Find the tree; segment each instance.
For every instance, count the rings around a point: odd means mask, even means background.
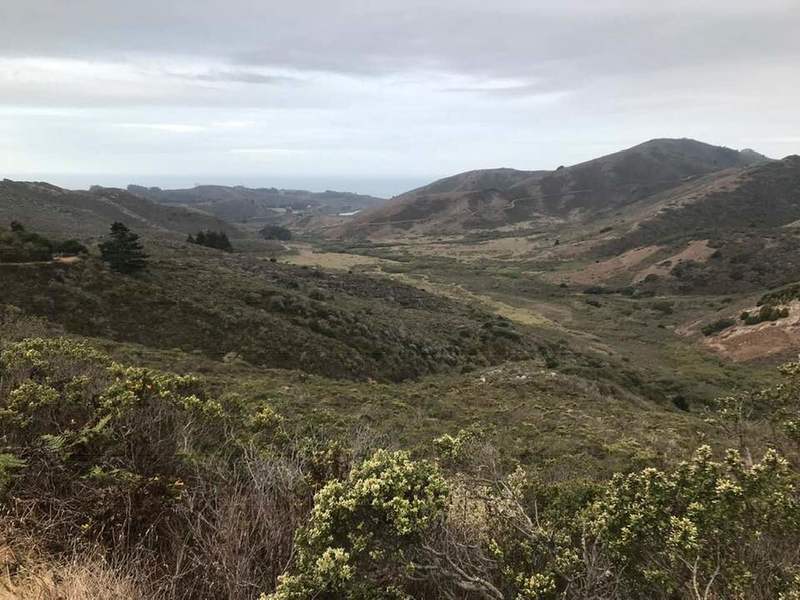
[[[123,224],[116,221],[111,227],[111,239],[101,243],[100,248],[102,259],[108,262],[113,271],[129,274],[145,269],[147,265],[147,257],[139,240],[139,236],[131,231]]]
[[[269,240],[290,241],[292,238],[292,234],[290,230],[284,227],[277,225],[268,225],[259,232],[263,238]]]
[[[221,231],[206,230],[208,231],[199,231],[196,236],[189,235],[186,242],[222,250],[228,252],[233,252],[233,247],[226,233]]]
[[[60,254],[67,256],[75,256],[88,254],[88,249],[78,241],[74,239],[70,239],[62,242],[57,242],[54,246],[54,250]]]

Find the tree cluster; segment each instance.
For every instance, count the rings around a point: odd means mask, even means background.
[[[52,240],[37,233],[28,231],[25,226],[17,221],[12,221],[7,231],[0,230],[0,262],[35,262],[52,260],[54,255],[67,256],[74,256],[88,254],[87,248],[77,240],[71,239],[63,241]]]
[[[206,231],[200,231],[194,236],[190,234],[187,238],[187,242],[221,250],[228,252],[233,252],[233,247],[226,233],[222,231],[204,230]]]
[[[268,225],[259,232],[264,239],[269,240],[290,241],[292,238],[292,233],[288,228],[277,225]]]

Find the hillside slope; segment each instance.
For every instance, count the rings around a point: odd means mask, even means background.
[[[493,315],[388,279],[344,273],[334,274],[271,262],[242,254],[225,254],[184,244],[165,246],[152,242],[145,247],[152,256],[148,271],[135,278],[112,273],[94,257],[74,264],[0,265],[0,304],[16,305],[62,326],[69,332],[166,349],[178,348],[216,358],[239,358],[255,365],[300,370],[337,378],[401,380],[427,374],[498,363],[503,360],[532,358],[540,353],[538,339],[528,331],[517,331],[512,324]]]
[[[96,187],[88,191],[71,191],[42,182],[19,182],[6,179],[0,182],[0,224],[15,220],[24,223],[31,229],[49,235],[88,238],[106,234],[111,223],[118,221],[139,232],[152,235],[182,236],[206,229],[225,231],[230,237],[241,237],[243,232],[214,216],[198,211],[176,206],[164,206],[118,189]]]
[[[261,219],[274,220],[286,210],[304,213],[311,212],[324,215],[333,215],[358,211],[384,202],[382,198],[345,192],[327,191],[319,193],[302,190],[289,190],[273,188],[249,188],[242,186],[203,185],[188,189],[176,189],[168,190],[131,185],[127,188],[130,193],[162,204],[181,205],[202,210],[230,222],[242,222]]]
[[[708,179],[699,190],[697,186],[687,185],[674,190],[665,201],[657,206],[657,212],[638,222],[627,232],[608,246],[610,251],[622,251],[638,246],[682,238],[689,239],[711,238],[722,241],[730,232],[739,230],[762,231],[786,226],[800,219],[800,156],[791,156],[784,159],[724,173]]]
[[[470,172],[441,180],[399,196],[381,207],[366,211],[342,229],[344,236],[379,237],[405,231],[423,234],[436,232],[459,233],[466,230],[530,225],[553,221],[568,222],[611,211],[680,185],[689,179],[729,168],[743,167],[769,159],[751,150],[739,151],[687,139],[656,139],[610,155],[554,171],[517,171],[509,169]]]
[[[562,277],[581,285],[602,285],[614,288],[636,285],[650,293],[691,293],[714,294],[759,293],[800,280],[800,156],[789,156],[784,159],[724,170],[693,178],[678,186],[631,203],[613,213],[599,214],[595,219],[559,229],[562,244],[542,251],[538,258],[548,260],[556,273],[551,279]]]

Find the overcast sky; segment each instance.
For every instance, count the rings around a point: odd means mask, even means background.
[[[398,193],[430,179],[470,169],[504,166],[526,169],[553,168],[598,156],[656,137],[689,137],[738,148],[749,147],[778,158],[800,150],[800,0],[548,0],[0,0],[0,177],[43,178],[68,186],[143,184],[171,186],[210,182],[348,189],[384,195]]]

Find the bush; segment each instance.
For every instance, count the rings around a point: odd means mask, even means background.
[[[204,231],[199,231],[195,236],[189,235],[186,242],[222,250],[228,252],[233,252],[233,247],[226,233],[222,231],[217,231],[208,230]]]
[[[412,461],[407,453],[380,450],[351,472],[345,481],[331,481],[318,492],[308,523],[298,532],[295,564],[290,574],[283,576],[276,591],[270,598],[277,600],[318,597],[341,598],[403,598],[402,585],[409,573],[410,561],[422,537],[444,513],[448,486],[436,467],[429,463]]]
[[[723,463],[714,461],[708,446],[699,449],[692,460],[681,464],[671,472],[648,469],[627,476],[615,475],[605,494],[589,509],[588,520],[611,565],[611,576],[618,578],[620,597],[631,598],[699,597],[691,595],[693,589],[706,589],[705,598],[733,598],[776,597],[789,586],[794,568],[787,552],[800,541],[797,526],[800,519],[800,506],[796,479],[787,462],[772,451],[768,451],[761,462],[748,468],[737,452],[729,450]]]
[[[146,538],[165,527],[186,478],[195,471],[187,457],[187,434],[202,430],[205,444],[221,444],[221,405],[202,396],[197,379],[119,365],[87,344],[64,338],[33,338],[8,346],[0,355],[1,384],[0,389],[0,453],[13,453],[26,467],[14,470],[8,487],[17,499],[19,508],[38,516],[59,515],[58,526],[53,526],[47,542],[56,548],[65,542],[86,537],[113,548],[144,543]]]
[[[88,249],[78,241],[73,239],[62,241],[54,241],[35,233],[27,231],[21,223],[14,221],[10,225],[8,232],[0,231],[0,262],[39,262],[52,260],[53,254],[72,256],[88,254]]]
[[[671,301],[661,301],[653,303],[651,307],[652,309],[661,313],[664,315],[669,315],[673,314],[674,310],[674,303]]]
[[[765,322],[775,321],[789,316],[789,311],[788,307],[780,307],[769,304],[762,304],[757,313],[744,312],[740,315],[740,319],[747,325],[753,325]]]
[[[8,233],[0,231],[0,262],[31,262],[48,261],[52,259],[53,249],[53,242],[39,234],[28,232],[22,224],[15,221],[11,223]]]
[[[701,332],[706,336],[710,336],[714,334],[724,330],[736,324],[732,318],[723,318],[708,324],[701,328]]]
[[[62,242],[56,243],[54,247],[54,252],[66,256],[71,256],[88,255],[88,249],[82,244],[76,240],[71,239]]]
[[[268,225],[261,230],[260,233],[263,238],[267,240],[273,240],[288,241],[292,239],[292,234],[290,230],[284,227],[276,225]]]

